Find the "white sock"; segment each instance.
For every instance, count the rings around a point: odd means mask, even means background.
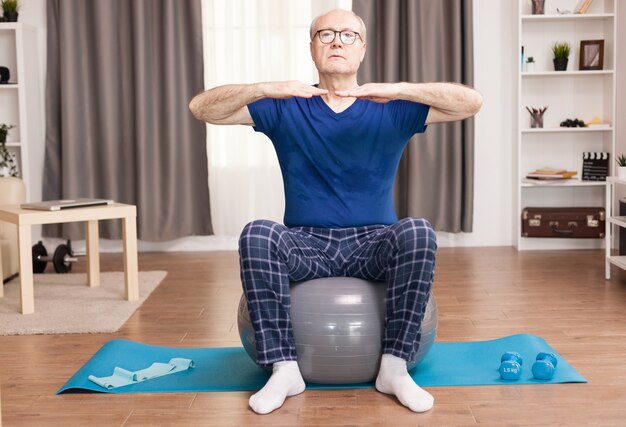
[[[434,401],[433,396],[417,385],[408,373],[405,360],[390,354],[383,354],[380,368],[375,385],[377,390],[383,393],[395,395],[402,404],[415,412],[424,412],[429,410],[433,407]]]
[[[302,393],[305,389],[305,384],[296,361],[284,361],[275,363],[272,368],[273,372],[270,378],[262,389],[258,392],[250,397],[249,401],[249,405],[257,414],[267,414],[282,406],[287,397]]]

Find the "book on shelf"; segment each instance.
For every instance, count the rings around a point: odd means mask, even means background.
[[[606,181],[609,169],[609,161],[610,153],[606,152],[583,152],[582,181]]]
[[[569,179],[578,174],[576,171],[569,171],[565,169],[559,169],[544,167],[531,172],[526,175],[526,179],[545,180],[562,180]]]
[[[542,167],[544,168],[537,169],[531,173],[533,173],[549,175],[558,175],[567,172],[567,170],[566,169],[562,169],[547,167]]]

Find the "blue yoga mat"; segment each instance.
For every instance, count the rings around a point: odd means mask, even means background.
[[[252,361],[241,347],[219,348],[174,348],[149,345],[126,340],[112,340],[103,346],[89,361],[70,378],[57,394],[72,390],[87,390],[112,393],[174,392],[227,391],[259,390],[269,378],[269,373],[259,367]],[[419,386],[454,386],[588,382],[574,368],[551,348],[543,338],[527,334],[519,334],[493,340],[474,342],[436,342],[428,354],[411,374]],[[185,358],[194,360],[195,368],[130,385],[107,390],[90,381],[88,376],[105,377],[111,375],[116,366],[131,371],[141,370],[156,362],[166,362],[173,358]],[[515,381],[501,380],[498,371],[501,354],[506,351],[515,351],[521,354],[524,360],[521,380]],[[557,354],[558,364],[553,380],[548,381],[537,380],[532,377],[531,366],[538,352],[551,352]],[[336,385],[307,384],[308,389],[355,388],[373,387],[372,383]]]

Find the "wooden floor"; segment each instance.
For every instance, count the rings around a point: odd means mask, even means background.
[[[435,397],[435,408],[424,414],[415,414],[399,405],[395,399],[370,389],[331,391],[309,391],[289,399],[281,409],[265,416],[256,415],[246,406],[250,392],[116,395],[106,394],[71,394],[56,396],[55,391],[105,343],[114,338],[125,338],[158,345],[190,347],[240,345],[236,324],[236,312],[240,291],[237,255],[233,252],[154,254],[139,254],[140,270],[164,269],[170,272],[165,280],[119,332],[114,334],[0,337],[0,376],[3,426],[215,426],[378,425],[382,426],[561,425],[626,425],[626,274],[613,266],[613,279],[605,282],[603,251],[533,252],[518,253],[514,248],[483,248],[441,249],[438,253],[435,288],[439,309],[438,341],[466,341],[490,339],[517,333],[532,333],[542,336],[588,380],[588,384],[462,387],[433,387],[428,389]],[[122,271],[121,255],[104,254],[103,271]],[[84,259],[73,270],[84,271]]]

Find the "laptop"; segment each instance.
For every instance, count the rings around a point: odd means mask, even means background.
[[[85,207],[89,206],[108,205],[113,203],[113,200],[105,199],[83,198],[78,198],[76,199],[68,199],[54,200],[30,203],[19,205],[23,209],[28,209],[50,211],[57,211],[67,209]]]

